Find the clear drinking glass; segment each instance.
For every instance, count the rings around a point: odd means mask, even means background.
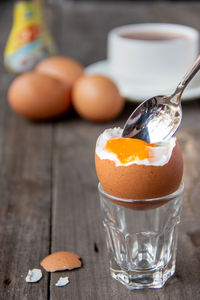
[[[180,214],[183,196],[184,184],[182,183],[176,192],[160,198],[140,200],[118,198],[110,195],[103,191],[100,182],[98,186],[103,216],[103,222],[106,233],[107,246],[109,251],[110,269],[111,276],[122,283],[129,289],[154,288],[159,288],[163,287],[168,278],[174,274],[175,270],[177,244],[178,224],[180,221]]]

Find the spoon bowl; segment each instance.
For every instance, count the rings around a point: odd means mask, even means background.
[[[149,143],[158,143],[167,139],[175,133],[179,126],[181,122],[182,116],[182,112],[181,103],[177,104],[169,100],[170,96],[160,95],[151,98],[139,105],[134,112],[129,118],[126,123],[122,135],[124,137],[137,138],[145,141]]]
[[[143,140],[149,143],[157,143],[168,140],[172,136],[174,135],[180,124],[182,119],[181,96],[184,90],[188,84],[199,70],[200,68],[200,55],[198,57],[192,66],[189,70],[185,75],[181,81],[173,94],[169,96],[165,95],[161,95],[155,96],[143,102],[136,108],[127,121],[124,127],[122,134],[123,137],[136,138]]]

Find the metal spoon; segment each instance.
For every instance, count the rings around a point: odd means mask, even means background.
[[[200,68],[200,55],[198,57],[192,66],[185,75],[178,85],[175,91],[171,96],[163,95],[155,96],[141,103],[130,116],[125,125],[122,134],[123,137],[137,138],[145,141],[149,143],[157,143],[169,139],[176,131],[181,123],[182,115],[181,100],[181,96],[184,90],[188,84],[199,70]]]

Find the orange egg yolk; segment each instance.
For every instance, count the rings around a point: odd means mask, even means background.
[[[154,154],[152,148],[152,147],[156,147],[158,145],[148,143],[139,139],[129,138],[115,138],[108,140],[106,144],[106,150],[115,154],[116,154],[119,160],[122,164],[125,164],[131,162],[135,160],[141,160],[148,159],[152,158]]]

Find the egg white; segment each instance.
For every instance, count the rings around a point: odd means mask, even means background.
[[[108,140],[113,138],[117,138],[121,137],[122,133],[122,129],[120,127],[107,129],[98,137],[96,144],[96,153],[100,159],[106,159],[114,161],[115,165],[118,166],[129,166],[133,164],[144,165],[158,166],[162,166],[168,163],[172,154],[173,148],[175,147],[176,143],[176,138],[174,137],[167,141],[157,144],[158,146],[157,147],[153,147],[151,148],[153,152],[154,153],[153,158],[141,160],[137,159],[133,161],[129,162],[125,164],[124,163],[122,164],[118,158],[117,155],[111,152],[107,151],[105,147]]]

